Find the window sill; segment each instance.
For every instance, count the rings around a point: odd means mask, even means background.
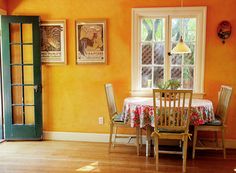
[[[134,90],[130,91],[130,95],[133,97],[152,97],[152,89],[148,89],[146,90]],[[193,98],[203,99],[203,98],[205,94],[206,93],[198,93],[194,92],[193,94]]]

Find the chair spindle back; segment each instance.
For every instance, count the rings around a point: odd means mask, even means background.
[[[227,112],[230,101],[230,100],[232,93],[232,87],[222,85],[220,91],[218,102],[216,110],[216,116],[219,116],[221,119],[223,123],[225,123],[227,118]]]
[[[105,84],[105,89],[107,102],[108,108],[110,119],[111,121],[113,117],[116,113],[117,115],[117,110],[114,96],[113,91],[113,89],[112,84],[108,83],[109,84]]]
[[[184,132],[188,133],[190,111],[191,107],[192,99],[192,90],[167,90],[153,89],[153,109],[155,120],[155,131],[159,132],[159,129],[164,129],[170,131],[186,131]],[[159,102],[159,107],[157,106],[157,102]]]

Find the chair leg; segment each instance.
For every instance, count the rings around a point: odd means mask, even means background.
[[[155,152],[154,152],[156,160],[156,169],[158,172],[159,164],[159,152],[158,154],[159,150],[159,148],[158,144],[159,146],[158,141],[158,137],[154,137],[154,144],[155,142],[154,147]]]
[[[112,140],[113,128],[113,124],[111,122],[110,127],[110,131],[109,144],[109,150],[108,150],[110,154],[112,144]]]
[[[113,147],[115,147],[116,139],[117,135],[117,131],[118,127],[116,126],[115,126],[115,134],[113,143]]]
[[[138,157],[139,155],[139,139],[140,141],[139,137],[140,133],[138,132],[140,132],[140,128],[138,127],[136,127],[136,141],[137,153]]]
[[[146,128],[146,157],[150,156],[151,141],[151,126],[148,125]]]
[[[226,158],[226,151],[225,144],[225,140],[224,127],[222,129],[222,142],[223,154],[225,160]]]
[[[186,167],[187,153],[188,138],[187,136],[184,137],[183,148],[183,165],[182,170],[183,168],[183,172],[186,172]]]
[[[195,157],[195,150],[197,139],[197,127],[194,127],[194,132],[193,145],[192,155],[192,159],[196,158]]]

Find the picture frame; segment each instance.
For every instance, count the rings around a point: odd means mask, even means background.
[[[66,47],[66,20],[44,20],[46,21],[41,21],[40,29],[41,37],[41,55],[42,63],[51,64],[67,64]]]
[[[106,64],[107,62],[107,53],[106,32],[106,19],[86,19],[82,20],[76,20],[75,26],[76,28],[76,64],[98,64],[96,63]]]

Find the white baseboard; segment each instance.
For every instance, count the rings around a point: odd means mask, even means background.
[[[87,133],[69,132],[58,132],[44,131],[43,134],[43,139],[50,140],[58,140],[75,141],[93,142],[108,142],[109,140],[109,134],[103,134],[91,133]]]
[[[88,133],[70,132],[60,132],[44,131],[43,134],[43,139],[48,140],[57,140],[70,141],[74,141],[91,142],[102,142],[106,143],[109,142],[109,134]],[[232,148],[236,149],[236,139],[226,139],[226,148]],[[166,145],[176,145],[176,142],[166,141],[161,142]],[[127,139],[120,138],[116,140],[118,141],[116,142],[127,143]],[[145,136],[142,136],[142,143],[145,144],[146,138]],[[122,133],[122,136],[130,136],[128,135],[123,135]]]
[[[109,141],[109,134],[104,134],[92,133],[88,133],[70,132],[58,132],[44,131],[43,134],[43,139],[48,140],[56,140],[73,141],[91,142],[101,142],[108,143]],[[115,140],[118,142],[125,143],[127,142],[127,138],[119,138]],[[145,142],[145,137],[142,138],[143,142],[144,144]],[[131,135],[123,135],[123,133],[122,136],[126,136],[128,137]],[[121,135],[121,134],[117,134],[120,135]],[[133,142],[132,140],[131,142]]]

